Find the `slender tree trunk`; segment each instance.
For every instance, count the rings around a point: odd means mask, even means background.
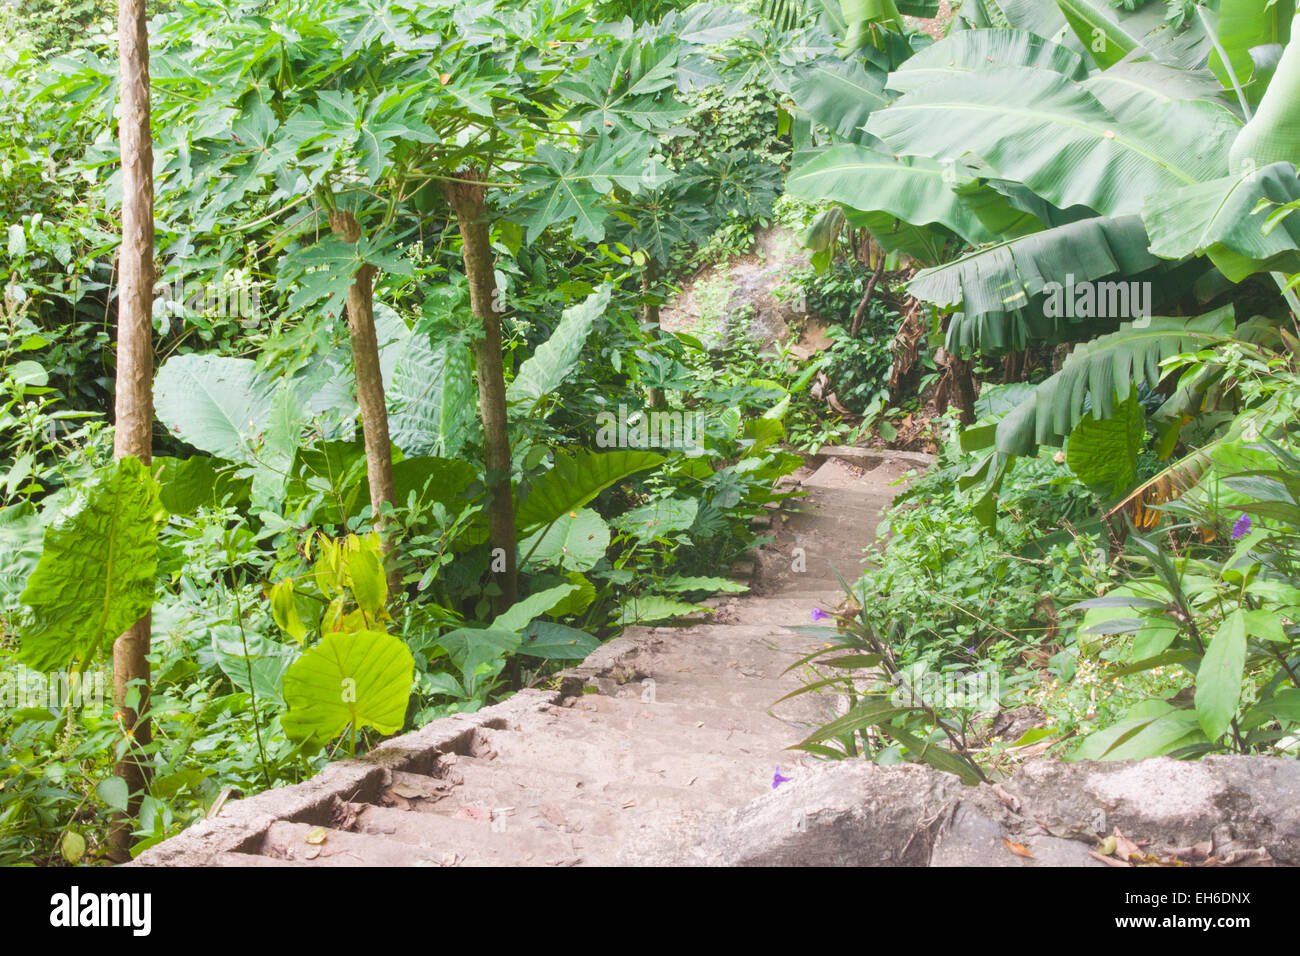
[[[658,274],[657,262],[652,258],[647,257],[647,261],[641,272],[641,286],[643,297],[643,307],[642,322],[647,325],[658,325],[660,318],[660,306],[652,298]],[[655,387],[646,387],[646,407],[653,409],[662,407],[664,403],[663,389]]]
[[[392,543],[382,511],[384,503],[395,504],[395,491],[387,413],[373,309],[373,285],[377,269],[365,263],[356,272],[348,290],[346,307],[358,401],[361,417],[374,526],[381,535],[385,555],[391,550]],[[332,232],[347,242],[356,242],[361,236],[360,225],[352,213],[331,209],[329,217]],[[390,589],[396,585],[390,568]]]
[[[115,458],[136,457],[147,466],[151,461],[153,406],[152,300],[154,280],[153,159],[150,125],[149,58],[145,0],[119,0],[120,107],[119,135],[122,169],[122,241],[119,256],[118,319],[115,394]],[[137,749],[151,742],[151,726],[147,715],[149,703],[151,614],[147,614],[116,639],[113,648],[114,704]],[[148,783],[148,766],[139,749],[129,750],[113,771],[126,781],[130,794],[127,813],[114,816],[109,835],[110,853],[118,860],[129,859],[133,825]],[[127,706],[131,682],[140,682],[137,706]]]
[[[850,336],[855,339],[859,333],[868,310],[870,301],[876,286],[883,273],[886,258],[882,254],[876,267],[866,286],[863,296],[858,305],[852,318],[850,330]]]
[[[445,193],[456,214],[462,238],[462,255],[469,287],[471,311],[482,324],[483,336],[474,344],[474,352],[481,418],[484,429],[487,482],[490,489],[489,512],[489,536],[493,551],[493,567],[502,591],[498,604],[500,608],[508,607],[517,600],[517,547],[514,522],[511,455],[507,429],[506,395],[504,378],[500,320],[495,301],[495,282],[483,186],[478,182],[444,183]],[[463,180],[479,180],[475,171],[463,170],[458,174]]]

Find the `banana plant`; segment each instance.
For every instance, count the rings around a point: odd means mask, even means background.
[[[1182,318],[1212,296],[1231,297],[1231,285],[1254,275],[1300,268],[1300,226],[1290,217],[1268,215],[1297,200],[1300,128],[1288,106],[1300,93],[1300,44],[1288,43],[1294,8],[1226,1],[1216,15],[1202,8],[1181,30],[1170,26],[1153,6],[1127,13],[1087,0],[980,1],[963,6],[958,29],[879,76],[869,61],[837,69],[863,89],[851,96],[827,80],[799,103],[826,131],[826,145],[799,158],[788,185],[794,195],[840,203],[847,215],[882,215],[952,236],[967,248],[962,256],[926,264],[908,290],[948,315],[948,350],[994,354],[1038,342],[1085,342],[1102,333],[1107,377],[1078,392],[1080,371],[1099,368],[1089,351],[1042,385],[996,425],[966,436],[967,448],[994,447],[976,471],[986,484],[982,513],[1013,455],[1032,454],[1039,444],[1062,444],[1079,425],[1081,395],[1092,395],[1091,417],[1105,419],[1137,383],[1159,384],[1159,360],[1188,345],[1187,330],[1217,336],[1232,332],[1222,307],[1195,320]],[[1139,283],[1174,317],[1153,320],[1150,300],[1144,315],[1062,314],[1053,296],[1075,285]]]

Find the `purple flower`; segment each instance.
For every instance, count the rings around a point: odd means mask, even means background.
[[[774,774],[772,788],[774,791],[782,783],[791,781],[793,779],[782,775],[778,766]]]
[[[1250,532],[1252,522],[1251,517],[1243,512],[1233,525],[1231,535],[1231,539],[1235,541],[1240,539]]]
[[[811,613],[811,617],[814,622],[817,622],[830,619],[832,616],[820,608],[814,608]]]

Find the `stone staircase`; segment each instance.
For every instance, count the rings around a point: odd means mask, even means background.
[[[816,459],[794,476],[807,494],[771,512],[770,541],[755,554],[750,593],[712,601],[712,618],[672,627],[632,627],[564,674],[559,691],[528,690],[475,714],[453,716],[384,743],[363,758],[331,764],[310,781],[227,804],[219,813],[141,855],[134,865],[309,866],[601,865],[636,862],[661,834],[683,832],[772,794],[776,772],[793,779],[815,761],[787,748],[834,714],[834,699],[806,694],[774,706],[775,701],[803,685],[789,665],[821,644],[822,637],[795,629],[810,624],[813,608],[834,609],[844,598],[836,573],[852,583],[900,477],[927,464],[923,456],[883,453],[864,457]]]

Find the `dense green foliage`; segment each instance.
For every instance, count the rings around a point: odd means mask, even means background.
[[[970,780],[998,776],[1030,748],[1089,760],[1234,751],[1296,757],[1300,708],[1300,342],[1293,274],[1300,273],[1300,135],[1293,124],[1300,44],[1289,35],[1295,3],[966,0],[937,42],[903,17],[935,15],[932,3],[755,3],[752,9],[668,3],[190,2],[159,5],[152,25],[158,219],[154,462],[111,458],[118,214],[115,54],[101,5],[44,0],[1,55],[0,274],[0,862],[102,859],[104,826],[129,797],[112,764],[132,752],[152,770],[135,828],[135,853],[176,832],[231,795],[305,779],[336,754],[539,684],[625,626],[692,615],[709,595],[744,589],[720,574],[758,541],[750,519],[793,493],[776,484],[825,443],[893,442],[903,419],[933,413],[939,457],[883,518],[889,536],[805,667],[809,691],[845,694],[849,711],[803,743],[820,756],[925,761]],[[813,264],[788,274],[782,294],[825,324],[830,344],[817,356],[708,348],[656,321],[678,282],[751,249],[755,231],[778,222],[802,234]],[[489,474],[474,355],[484,327],[471,307],[461,234],[444,189],[482,183],[504,352],[510,475]],[[362,265],[376,269],[374,307],[396,496],[374,514],[343,300]],[[111,639],[153,606],[152,743],[136,742],[106,700]],[[505,608],[487,518],[491,488],[505,479],[512,488],[521,595]],[[991,733],[997,711],[1025,705],[1041,711],[1040,725],[1015,742]],[[980,692],[920,694],[930,674],[975,683]],[[979,389],[962,427],[941,407]],[[340,212],[355,217],[358,238],[330,230]]]

